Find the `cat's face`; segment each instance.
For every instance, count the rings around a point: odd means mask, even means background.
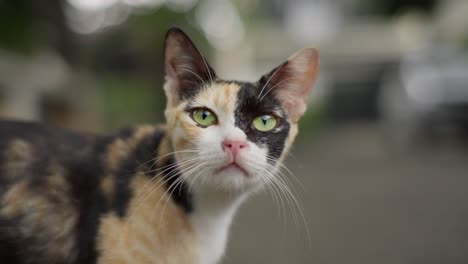
[[[182,177],[190,184],[224,189],[229,191],[248,189],[258,186],[273,179],[281,161],[297,134],[297,121],[305,110],[307,96],[315,79],[317,67],[317,52],[313,49],[305,49],[293,56],[287,61],[264,76],[256,83],[220,80],[187,36],[179,29],[172,29],[167,34],[165,46],[165,63],[166,79],[165,90],[168,100],[165,114],[171,135],[171,140]]]

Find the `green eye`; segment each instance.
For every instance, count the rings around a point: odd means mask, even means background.
[[[253,121],[253,126],[258,130],[264,132],[269,131],[276,127],[277,123],[277,119],[275,116],[269,115],[263,115],[256,117]]]
[[[217,123],[217,121],[216,117],[214,113],[207,109],[195,109],[192,113],[192,117],[195,122],[204,127],[207,127],[213,125]]]

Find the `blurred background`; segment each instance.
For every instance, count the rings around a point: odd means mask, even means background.
[[[412,263],[468,263],[468,48],[468,0],[232,0],[52,0],[46,1],[0,0],[0,117],[43,121],[74,129],[103,132],[134,124],[163,122],[162,61],[163,36],[170,25],[178,25],[189,33],[222,78],[255,80],[304,46],[318,47],[321,55],[321,70],[310,100],[309,110],[301,121],[299,137],[286,164],[301,182],[291,185],[303,208],[306,223],[292,210],[278,206],[269,194],[258,195],[243,207],[234,223],[226,257],[223,263]]]

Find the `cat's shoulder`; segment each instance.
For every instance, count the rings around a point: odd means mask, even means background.
[[[109,133],[101,134],[71,130],[44,123],[27,121],[5,120],[0,120],[0,147],[3,159],[8,157],[23,156],[27,153],[34,153],[34,157],[67,157],[67,160],[86,160],[99,158],[103,158],[114,163],[118,163],[126,158],[130,159],[143,158],[154,154],[155,149],[158,148],[165,131],[164,126],[143,125],[139,125],[122,128]]]
[[[20,139],[26,140],[35,143],[46,143],[50,141],[58,143],[65,143],[81,145],[90,141],[104,141],[101,143],[110,143],[116,140],[123,140],[125,141],[131,139],[138,141],[153,135],[158,136],[164,133],[165,127],[161,125],[139,125],[124,127],[108,133],[95,133],[84,131],[78,131],[64,128],[50,124],[41,122],[16,120],[0,119],[0,142],[4,143],[11,140]]]

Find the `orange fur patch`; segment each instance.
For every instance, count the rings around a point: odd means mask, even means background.
[[[29,143],[24,140],[20,139],[13,139],[9,144],[6,151],[6,156],[9,160],[10,162],[19,161],[29,160],[32,159],[32,147]]]
[[[2,201],[2,207],[0,213],[8,218],[14,217],[21,212],[22,204],[25,200],[28,193],[27,182],[21,181],[10,187],[8,191],[4,195]]]
[[[129,152],[133,150],[140,141],[146,136],[154,133],[157,127],[146,125],[137,127],[130,138],[124,140],[119,138],[115,140],[112,144],[110,144],[107,150],[106,157],[106,166],[111,170],[117,170],[119,167],[121,161],[126,158]]]
[[[280,157],[279,158],[280,161],[283,161],[288,153],[293,144],[294,141],[298,133],[298,127],[297,123],[292,123],[294,124],[291,124],[288,136],[286,140],[284,149]]]

